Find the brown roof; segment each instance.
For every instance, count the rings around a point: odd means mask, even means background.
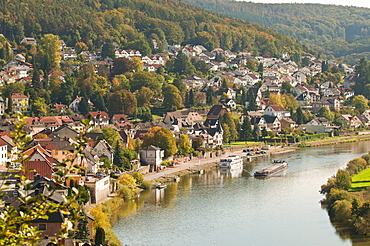
[[[28,99],[28,97],[21,93],[12,93],[11,98],[21,98]]]
[[[281,106],[277,104],[271,104],[273,105],[270,105],[268,106],[272,108],[276,111],[285,111],[285,109]]]

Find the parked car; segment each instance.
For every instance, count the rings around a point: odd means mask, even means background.
[[[260,151],[260,154],[266,154],[266,151],[262,151],[264,150]]]
[[[256,154],[253,152],[249,152],[246,154],[251,156]]]

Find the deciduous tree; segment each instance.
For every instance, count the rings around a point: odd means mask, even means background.
[[[168,157],[174,155],[177,151],[176,142],[175,138],[169,130],[161,127],[152,127],[154,128],[150,128],[148,132],[144,135],[144,137],[142,145],[144,147],[151,145],[156,146],[164,150],[165,157]]]

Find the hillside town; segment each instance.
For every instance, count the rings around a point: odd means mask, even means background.
[[[329,60],[322,60],[311,54],[305,54],[298,58],[299,64],[292,60],[289,53],[281,53],[279,58],[258,56],[245,52],[236,53],[218,48],[209,51],[201,45],[165,45],[163,53],[144,56],[137,50],[121,49],[117,43],[109,44],[111,57],[102,55],[103,51],[98,52],[66,46],[61,39],[58,49],[60,67],[37,71],[39,65],[28,58],[28,50],[37,46],[38,40],[26,36],[17,47],[11,48],[11,59],[1,66],[0,77],[2,95],[0,102],[0,172],[11,182],[17,179],[16,175],[7,175],[10,170],[20,170],[15,161],[19,152],[28,157],[24,163],[25,175],[33,184],[26,196],[47,192],[45,187],[55,185],[54,178],[59,169],[57,164],[67,162],[69,166],[78,165],[84,171],[67,173],[68,180],[63,184],[58,184],[58,191],[49,198],[51,202],[59,202],[66,187],[76,185],[87,187],[90,197],[85,206],[93,206],[104,201],[113,193],[117,192],[116,182],[111,178],[135,171],[142,173],[157,172],[163,169],[166,164],[175,165],[188,158],[203,158],[207,152],[224,149],[225,144],[238,141],[270,141],[274,143],[291,138],[293,142],[299,141],[297,137],[324,134],[330,136],[339,135],[342,131],[367,130],[370,124],[370,112],[367,99],[352,89],[356,79],[355,68]],[[34,221],[46,241],[59,230],[65,218],[62,213],[56,213],[47,220]],[[25,115],[23,130],[27,138],[26,148],[21,148],[13,141],[19,120],[19,114]],[[10,186],[3,199],[5,203],[21,209],[15,200],[21,193],[16,186]],[[58,102],[56,97],[66,94],[73,77],[77,78],[80,88]],[[145,76],[153,78],[160,76],[167,78],[158,92]],[[86,142],[82,151],[83,155],[78,155],[76,139],[85,131]],[[174,74],[169,80],[169,70],[186,69],[190,65],[195,66],[191,73]],[[88,216],[92,236],[93,216]],[[144,74],[135,81],[135,74]],[[125,87],[125,83],[130,83],[131,88]],[[167,141],[157,140],[163,136]],[[105,98],[102,103],[98,98]]]

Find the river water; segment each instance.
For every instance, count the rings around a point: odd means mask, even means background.
[[[154,245],[271,245],[324,245],[328,246],[347,245],[370,245],[370,241],[360,242],[353,241],[343,232],[338,233],[329,220],[326,210],[322,209],[319,202],[323,197],[319,192],[321,185],[340,168],[344,168],[348,161],[358,157],[370,151],[370,142],[360,142],[355,143],[304,149],[272,157],[286,160],[289,166],[285,171],[266,179],[257,179],[253,177],[254,171],[270,164],[272,160],[268,157],[255,159],[250,162],[245,160],[243,169],[238,172],[222,172],[218,169],[209,170],[202,175],[195,175],[183,177],[179,183],[169,184],[165,190],[154,190],[143,193],[141,197],[129,203],[122,208],[122,215],[114,226],[114,232],[124,245]]]

